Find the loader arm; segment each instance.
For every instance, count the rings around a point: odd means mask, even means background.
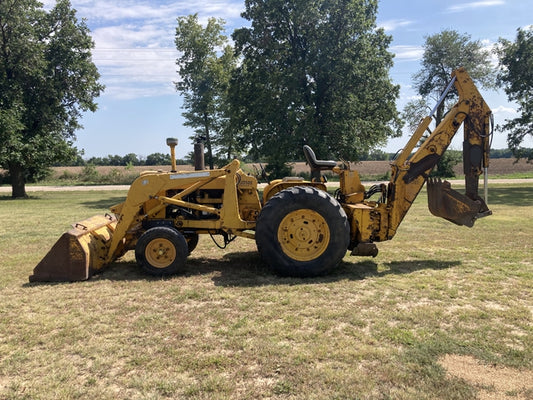
[[[473,226],[476,219],[490,214],[488,207],[478,194],[478,183],[480,175],[488,166],[491,130],[491,111],[475,86],[467,72],[462,68],[454,72],[449,86],[430,115],[424,119],[407,144],[392,165],[388,199],[389,215],[388,239],[391,239],[426,181],[430,173],[445,152],[461,125],[464,125],[463,159],[466,184],[466,195],[453,191],[448,182],[433,180],[428,181],[428,198],[430,211],[435,215],[440,216],[459,225]],[[431,122],[431,117],[453,85],[456,89],[459,97],[457,102],[448,112],[440,123],[414,153],[413,152]]]
[[[132,183],[125,202],[120,205],[115,212],[118,221],[107,252],[106,265],[122,255],[124,249],[130,249],[135,245],[128,238],[128,232],[139,227],[143,220],[161,213],[163,218],[165,208],[168,204],[172,204],[199,210],[217,216],[217,219],[205,221],[195,221],[195,226],[207,229],[218,230],[223,230],[229,233],[238,234],[243,230],[255,228],[255,221],[246,221],[241,218],[239,210],[237,174],[239,170],[240,161],[234,160],[221,169],[179,173],[153,173],[143,174]],[[186,196],[212,183],[224,190],[223,199],[224,206],[219,209],[212,207],[187,202],[183,200]],[[165,195],[166,191],[180,188],[180,192],[170,198]],[[247,182],[251,188],[255,188],[256,181]],[[257,198],[257,208],[260,202]],[[240,184],[244,183],[241,177]],[[217,181],[220,177],[221,181]],[[152,202],[153,204],[147,207]]]

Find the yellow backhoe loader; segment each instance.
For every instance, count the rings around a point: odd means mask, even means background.
[[[426,181],[430,212],[459,225],[472,227],[477,219],[492,214],[484,200],[478,195],[479,176],[485,174],[485,191],[492,125],[491,111],[464,69],[453,72],[450,84],[432,113],[423,120],[397,158],[391,162],[391,176],[389,184],[378,184],[367,189],[362,185],[357,171],[333,161],[318,160],[310,146],[304,146],[304,153],[312,170],[319,173],[327,170],[339,175],[339,188],[334,195],[328,194],[324,180],[308,181],[292,177],[267,183],[260,199],[257,178],[243,172],[237,159],[220,169],[177,172],[174,151],[178,140],[168,139],[172,157],[172,169],[168,172],[143,172],[132,184],[124,202],[111,208],[111,214],[92,218],[73,224],[73,229],[63,235],[35,268],[29,281],[68,281],[85,280],[129,251],[134,249],[137,264],[151,275],[163,276],[179,272],[196,245],[200,234],[221,235],[226,245],[238,236],[255,240],[262,258],[277,274],[302,277],[323,275],[340,262],[348,250],[359,256],[377,256],[376,242],[393,239],[399,226]],[[464,168],[466,183],[465,195],[453,190],[448,182],[427,178],[462,124],[464,133]],[[458,100],[427,138],[423,138],[429,127],[436,108],[453,87],[457,90]]]

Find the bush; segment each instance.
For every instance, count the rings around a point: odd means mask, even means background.
[[[25,172],[25,183],[35,183],[46,179],[51,176],[53,171],[50,167],[29,167]],[[3,171],[5,172],[0,173],[0,184],[7,184],[11,185],[12,183],[11,176],[8,170]]]
[[[429,175],[433,177],[447,178],[451,178],[455,177],[454,166],[461,162],[462,158],[461,152],[455,151],[446,151],[442,156],[437,165]]]
[[[83,169],[79,176],[78,177],[81,181],[86,183],[91,182],[98,182],[99,176],[100,175],[97,170],[95,165],[91,164],[87,164]]]
[[[284,163],[269,163],[266,167],[265,169],[267,173],[271,180],[285,177],[290,176],[292,172],[292,168],[288,165]]]
[[[69,181],[77,179],[78,175],[66,170],[64,170],[60,176],[57,178],[60,180]]]

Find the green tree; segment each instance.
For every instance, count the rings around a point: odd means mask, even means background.
[[[410,102],[405,106],[402,115],[410,130],[414,131],[422,118],[429,114],[428,105],[436,102],[449,84],[452,72],[459,67],[464,67],[475,82],[485,88],[495,88],[495,72],[490,61],[490,52],[484,49],[479,40],[473,41],[469,34],[460,34],[454,30],[445,30],[437,34],[425,38],[424,50],[421,70],[413,76],[414,86],[421,97]],[[453,168],[460,160],[455,153],[445,152],[438,164],[435,172],[439,176],[454,176]],[[453,89],[445,102],[441,103],[433,116],[436,126],[441,122],[448,104],[457,100],[457,94]]]
[[[227,37],[222,34],[224,27],[224,20],[210,18],[205,28],[198,22],[198,16],[195,14],[178,18],[175,39],[176,48],[181,54],[177,60],[178,70],[181,79],[176,84],[176,88],[184,97],[184,102],[186,125],[194,128],[197,136],[205,139],[207,150],[207,161],[212,170],[214,166],[213,150],[215,146],[230,156],[232,151],[232,133],[228,128],[229,121],[227,101],[227,92],[230,78],[236,62],[232,48],[228,43]]]
[[[94,46],[86,24],[77,20],[75,11],[68,0],[59,0],[48,13],[37,0],[2,0],[0,4],[0,142],[0,166],[9,170],[13,188],[12,197],[26,197],[25,187],[26,179],[32,171],[37,171],[75,156],[77,151],[72,145],[82,112],[97,110],[94,100],[104,88],[98,82],[99,74],[91,59],[91,50]]]
[[[526,149],[521,146],[526,136],[533,136],[533,28],[527,29],[518,29],[515,42],[511,42],[504,39],[499,39],[499,45],[496,50],[499,57],[499,64],[500,68],[498,76],[499,82],[505,85],[505,91],[510,101],[515,101],[519,106],[518,111],[520,116],[511,120],[506,120],[504,125],[501,128],[506,131],[509,131],[507,141],[510,149],[517,158],[526,157],[530,160],[533,159],[533,149]]]
[[[133,153],[129,153],[122,157],[121,164],[122,165],[126,166],[131,165],[136,166],[141,165],[141,163],[137,155]]]
[[[170,165],[171,164],[171,160],[170,155],[162,153],[152,153],[146,157],[145,165],[150,166],[166,165]]]
[[[454,30],[445,30],[437,34],[425,37],[424,51],[421,70],[414,75],[413,80],[419,95],[428,100],[432,99],[436,101],[444,91],[450,81],[452,72],[459,67],[464,67],[475,82],[485,88],[495,88],[495,71],[491,64],[490,57],[490,51],[484,49],[482,43],[478,40],[471,40],[471,36],[467,34],[461,34]],[[442,120],[446,106],[444,101],[437,110],[435,117],[437,124]],[[451,101],[456,101],[456,93],[452,92]]]
[[[320,158],[337,157],[354,160],[399,133],[399,120],[395,105],[400,88],[392,84],[388,72],[392,64],[393,55],[387,51],[392,38],[376,27],[377,1],[343,0],[272,0],[268,1],[246,0],[243,17],[252,22],[250,27],[237,29],[233,34],[236,50],[243,59],[232,82],[232,116],[238,120],[239,131],[243,133],[255,159],[265,156],[274,175],[285,173],[283,167],[287,161],[302,158],[302,144],[306,142],[313,147]]]

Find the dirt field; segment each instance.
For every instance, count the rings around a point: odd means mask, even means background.
[[[520,172],[528,172],[533,171],[533,163],[529,163],[525,160],[521,160],[516,164],[514,159],[501,159],[490,159],[489,173],[493,175],[502,175]],[[390,168],[390,161],[364,161],[352,165],[352,168],[357,170],[360,175],[370,175],[385,174]],[[309,171],[308,166],[303,162],[301,163],[295,163],[294,169],[295,173],[302,171]],[[454,168],[455,173],[458,175],[463,173],[463,164],[461,163]]]
[[[521,160],[517,163],[512,159],[501,159],[492,159],[490,162],[489,174],[494,175],[503,175],[521,172],[533,172],[533,163],[527,163],[526,160]],[[390,161],[364,161],[352,165],[352,168],[357,170],[360,175],[384,175],[390,168]],[[77,174],[81,172],[84,167],[58,167],[54,169],[56,176],[60,176],[65,171],[73,174]],[[139,172],[147,170],[169,170],[170,166],[136,166],[131,169],[132,171]],[[293,163],[293,173],[297,174],[301,172],[308,172],[309,168],[306,163],[302,162]],[[105,174],[114,169],[124,170],[124,167],[115,167],[108,166],[104,167],[95,167],[100,174]],[[178,165],[178,170],[182,171],[193,170],[193,166],[189,165]],[[462,174],[462,163],[455,166],[455,171],[458,175]]]

